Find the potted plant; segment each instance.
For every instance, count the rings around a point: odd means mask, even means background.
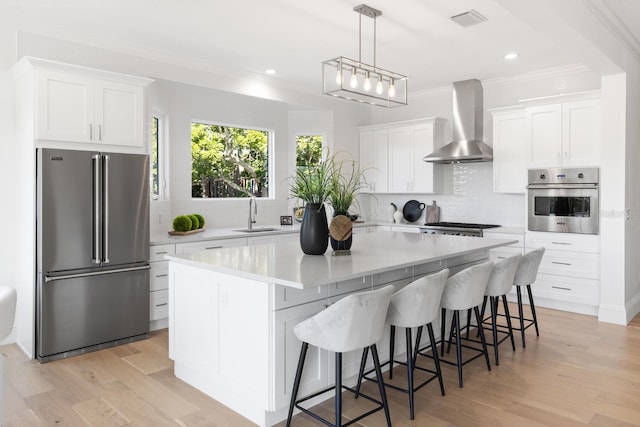
[[[332,170],[331,183],[328,201],[334,209],[334,217],[343,215],[351,219],[349,212],[350,208],[356,200],[358,193],[366,184],[364,173],[360,168],[358,162],[352,159],[338,160],[335,154],[331,159]],[[349,237],[344,240],[338,241],[331,236],[331,245],[334,250],[346,250],[350,249],[352,241],[352,237],[349,232]],[[344,224],[346,220],[339,223]]]
[[[290,187],[291,195],[305,202],[305,206],[300,233],[300,241],[303,252],[310,255],[319,255],[324,254],[328,246],[328,227],[326,215],[325,204],[328,200],[332,186],[334,165],[331,157],[315,162],[307,161],[304,166],[298,166]]]

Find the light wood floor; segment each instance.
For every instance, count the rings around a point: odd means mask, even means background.
[[[501,364],[488,372],[482,358],[464,367],[464,388],[458,388],[455,368],[443,364],[447,396],[441,397],[437,383],[431,383],[416,394],[416,420],[409,421],[407,395],[388,389],[393,426],[640,426],[640,315],[627,327],[596,322],[596,318],[539,308],[541,337],[536,340],[534,331],[529,329],[527,349],[523,350],[517,340],[517,350],[513,352],[506,341],[501,347]],[[124,426],[250,426],[250,422],[174,377],[171,362],[167,356],[167,330],[153,333],[151,339],[46,364],[29,361],[15,345],[0,347],[5,356],[4,415],[3,426]],[[344,393],[345,420],[360,411],[364,403]],[[385,426],[384,415],[380,412],[361,421],[357,426]],[[294,417],[294,426],[319,425],[303,414]],[[331,398],[316,409],[330,417],[333,402]],[[394,382],[404,380],[403,366],[394,369]],[[373,384],[364,384],[364,390],[374,396],[378,393]]]

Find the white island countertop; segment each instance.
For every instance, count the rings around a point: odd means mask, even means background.
[[[239,247],[222,248],[212,251],[205,251],[176,255],[164,255],[169,261],[264,282],[302,289],[313,286],[323,285],[396,269],[414,266],[490,249],[515,243],[515,240],[394,232],[382,231],[355,235],[350,255],[333,256],[330,245],[325,255],[304,255],[298,241],[279,241],[272,243]]]

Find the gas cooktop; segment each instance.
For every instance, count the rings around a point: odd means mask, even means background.
[[[482,230],[486,229],[499,227],[499,225],[487,224],[464,223],[452,222],[438,222],[436,223],[425,223],[420,229],[422,233],[433,234],[447,234],[452,235],[473,236],[482,237],[483,233]]]

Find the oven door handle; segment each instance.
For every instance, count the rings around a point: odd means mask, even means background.
[[[576,189],[597,189],[599,184],[593,183],[589,184],[529,184],[526,189],[533,190],[538,190],[559,189],[569,190]]]

